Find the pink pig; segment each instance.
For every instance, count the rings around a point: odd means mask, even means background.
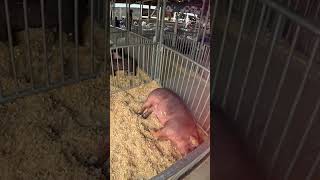
[[[179,96],[170,90],[165,88],[157,88],[150,93],[147,99],[140,110],[139,114],[142,114],[142,117],[146,119],[153,111],[154,113],[163,127],[157,130],[152,130],[151,132],[154,137],[160,140],[170,140],[177,149],[183,156],[195,149],[198,145],[202,143],[202,140],[198,134],[197,127],[193,118],[192,114]]]

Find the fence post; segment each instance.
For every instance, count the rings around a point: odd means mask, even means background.
[[[177,32],[178,26],[178,19],[176,14],[175,18],[176,17],[175,19],[174,32],[173,45],[171,46],[175,47],[176,43]]]

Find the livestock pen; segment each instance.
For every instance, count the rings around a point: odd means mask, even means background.
[[[134,32],[128,28],[121,29],[115,27],[111,27],[111,44],[110,52],[112,56],[110,80],[111,88],[111,103],[110,107],[111,111],[110,128],[110,167],[111,179],[126,179],[130,178],[155,179],[179,179],[183,175],[188,172],[199,162],[209,155],[210,150],[209,146],[210,119],[210,84],[209,80],[210,76],[210,70],[193,59],[169,47],[164,44],[164,17],[166,4],[175,3],[170,1],[149,1],[151,5],[157,5],[158,14],[157,15],[158,23],[154,38],[150,39]],[[198,126],[198,129],[205,142],[185,157],[179,156],[167,141],[163,142],[154,140],[149,131],[154,128],[159,128],[159,124],[156,123],[155,117],[152,117],[146,121],[137,115],[138,110],[151,91],[159,87],[164,87],[170,89],[180,96],[191,111]],[[129,4],[126,12],[129,12]],[[125,1],[115,1],[115,3],[120,2]]]
[[[245,0],[237,1],[231,0],[225,1],[215,0],[214,13],[215,53],[213,53],[214,59],[212,63],[213,69],[212,95],[213,101],[213,107],[224,113],[224,118],[220,121],[230,125],[231,129],[240,137],[246,147],[244,152],[248,152],[266,177],[260,179],[288,180],[313,179],[319,179],[320,175],[319,162],[320,158],[319,139],[319,110],[320,104],[319,57],[319,13],[320,5],[319,1],[308,0],[304,1],[294,0],[263,0],[257,1]],[[234,178],[258,179],[252,176],[241,176],[239,172],[247,164],[240,162],[237,166],[240,170],[232,169]],[[246,173],[254,175],[253,168],[248,168]],[[215,145],[219,150],[219,144]]]

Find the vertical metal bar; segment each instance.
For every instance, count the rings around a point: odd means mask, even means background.
[[[104,46],[105,44],[104,49],[104,65],[103,72],[105,73],[107,70],[107,52],[110,48],[110,47],[109,45],[109,49],[107,48],[108,46],[107,44],[109,43],[110,44],[110,35],[108,41],[107,40],[107,28],[109,28],[109,34],[110,32],[110,26],[108,23],[107,25],[108,19],[107,13],[109,13],[108,11],[110,6],[109,5],[111,4],[108,4],[108,7],[103,7],[107,9],[105,9],[104,20]],[[77,61],[77,65],[79,68],[79,59],[75,60]],[[77,73],[77,77],[78,79],[79,70]],[[103,1],[106,3],[108,3],[108,1]],[[74,5],[77,7],[78,7],[78,5]],[[80,54],[76,53],[78,54],[77,57],[79,57],[78,55]],[[112,54],[109,55],[112,56]],[[105,3],[104,5],[106,5]],[[109,75],[108,73],[107,75]]]
[[[124,48],[121,48],[121,53],[122,51],[121,55],[122,65],[122,67],[125,72],[125,61]],[[129,64],[128,66],[128,73],[129,71]]]
[[[110,54],[111,54],[110,58],[111,62],[110,61],[111,65],[111,70],[112,74],[111,72],[113,79],[114,77],[114,69],[113,64],[114,66],[113,60],[114,62],[113,57],[112,49],[113,50],[115,49],[113,48],[111,49],[110,50]]]
[[[173,51],[170,50],[170,52],[169,61],[167,61],[168,63],[168,67],[167,65],[168,69],[167,78],[167,82],[166,84],[169,88],[170,83],[169,85],[170,82],[169,81],[169,76],[171,72],[170,71],[170,66],[173,60],[172,59],[172,55]],[[171,68],[174,68],[172,66],[174,65],[172,65]],[[175,57],[175,54],[174,55]]]
[[[150,69],[149,71],[150,65],[150,46],[149,45],[145,46],[147,47],[147,51],[146,56],[147,56],[146,61],[146,71],[149,77],[150,75]]]
[[[201,46],[203,46],[204,42],[204,40],[206,33],[208,20],[210,13],[210,2],[212,1],[209,1],[208,9],[207,12],[205,22],[205,26],[203,30],[203,33],[201,42]],[[244,13],[246,14],[246,10]]]
[[[222,40],[221,47],[217,61],[217,68],[214,76],[213,85],[212,90],[213,88],[213,92],[215,92],[216,84],[218,77],[221,64],[222,60],[223,50],[224,52],[224,46],[226,39],[228,29],[231,15],[232,7],[234,1],[232,0],[230,0],[229,8],[228,10],[227,21],[225,26]]]
[[[307,14],[310,4],[310,0],[307,0],[306,8],[304,12],[304,15],[306,18]]]
[[[185,99],[186,92],[188,88],[187,89],[188,86],[191,74],[191,71],[189,71],[189,75],[187,81],[186,87],[184,92],[183,99]],[[192,62],[191,69],[193,68],[193,65],[195,65],[194,62]]]
[[[140,58],[141,52],[141,46],[139,43],[138,48],[138,68],[142,68],[140,66],[140,62],[141,56]]]
[[[148,22],[150,22],[150,12],[151,4],[149,4],[148,7]]]
[[[172,53],[172,51],[170,50],[167,50],[167,52],[165,60],[165,65],[163,66],[165,74],[163,75],[166,82],[163,82],[163,84],[167,87],[168,87],[169,75],[169,65],[171,64],[169,64],[171,61],[171,57],[169,60],[168,56],[169,58],[169,51]],[[160,46],[159,44],[158,46]]]
[[[279,144],[278,144],[275,152],[273,155],[272,160],[271,167],[273,167],[275,162],[277,159],[280,152],[281,147],[285,138],[287,134],[287,132],[294,116],[297,106],[301,98],[304,88],[313,64],[314,58],[318,48],[319,42],[319,37],[317,37],[316,41],[312,50],[312,53],[310,59],[308,60],[308,64],[303,79],[301,83],[297,94],[296,95],[295,100],[290,110],[289,116],[286,123],[285,127],[281,134]]]
[[[161,70],[159,71],[161,71],[160,75],[160,79],[161,83],[162,81],[164,86],[164,84],[163,80],[164,82],[165,76],[165,68],[163,68],[167,65],[163,63],[165,63],[168,62],[163,59],[168,59],[164,57],[167,57],[167,53],[168,51],[165,47],[162,52],[161,50],[161,59],[160,56],[158,57],[160,61],[160,66]],[[163,62],[164,61],[166,62]]]
[[[208,56],[209,52],[209,48],[205,47],[204,46],[205,50],[204,53],[204,57],[202,61],[201,60],[201,65],[206,66],[206,63],[208,59],[209,54]]]
[[[128,56],[127,60],[128,66],[128,73],[129,75],[130,66],[130,62],[129,64],[130,60],[130,47],[128,47]]]
[[[181,57],[181,62],[179,70],[178,80],[177,83],[177,87],[178,87],[179,87],[180,80],[182,69],[184,62],[185,61],[183,57]],[[180,57],[181,56],[178,56],[178,61]],[[178,92],[178,88],[177,88],[176,91],[177,92]],[[180,85],[181,88],[182,85]]]
[[[24,19],[25,31],[24,35],[25,33],[25,42],[26,48],[25,46],[27,53],[26,58],[28,62],[30,70],[29,73],[30,73],[30,77],[32,88],[32,89],[36,88],[34,86],[33,71],[31,59],[30,41],[29,34],[29,26],[28,22],[27,7],[27,1],[25,0],[23,0],[23,7]]]
[[[292,160],[291,161],[289,166],[287,170],[285,175],[284,180],[288,180],[290,176],[294,166],[301,152],[301,151],[305,144],[305,142],[310,131],[316,119],[317,113],[319,112],[320,106],[320,98],[318,98],[318,100],[314,110],[313,111],[308,123],[308,124],[301,139],[297,149],[296,150]]]
[[[205,107],[207,107],[208,102],[209,104],[210,95],[209,93],[206,99],[205,104],[204,104],[202,109],[199,115],[199,119],[201,119],[202,116],[205,109]],[[205,119],[204,119],[201,125],[203,127],[205,123]]]
[[[91,73],[94,73],[94,68],[95,70],[94,65],[94,11],[93,13],[94,9],[93,0],[90,0],[90,17],[91,21],[90,19],[91,24],[90,29],[91,29],[90,33],[90,37],[91,49],[90,47],[91,53],[90,51],[91,55]]]
[[[157,11],[157,15],[156,28],[156,34],[155,32],[156,36],[155,41],[158,41],[158,37],[160,32],[160,27],[159,29],[160,23],[160,0],[157,0],[157,9],[156,7]],[[158,54],[157,55],[158,57]]]
[[[163,64],[162,63],[162,59],[164,55],[164,52],[163,52],[165,48],[159,53],[161,55],[158,57],[156,57],[156,61],[158,61],[159,66],[160,67],[156,69],[158,69],[157,78],[160,80],[158,80],[160,83],[161,79],[161,74],[163,74],[163,71],[161,71],[162,69]],[[159,49],[158,48],[157,45],[154,45],[155,50]]]
[[[315,14],[314,19],[316,20],[318,18],[320,10],[320,2],[318,2],[318,4]]]
[[[198,80],[198,84],[195,95],[192,100],[191,107],[193,106],[194,101],[197,96],[196,93],[197,95],[200,86],[200,82],[202,82]],[[190,98],[191,91],[190,90],[189,96],[187,102],[189,102],[189,98]],[[201,69],[202,70],[201,75],[202,76],[204,71],[205,70]],[[193,80],[195,80],[196,76],[194,73],[194,77]],[[196,73],[198,71],[199,67],[198,65],[197,68]]]
[[[12,38],[11,26],[9,10],[8,5],[8,0],[4,0],[5,9],[6,19],[7,31],[9,44],[10,54],[10,59],[12,67],[12,71],[14,78],[16,90],[16,94],[18,92],[19,86],[17,78],[16,68],[14,54]]]
[[[152,57],[151,62],[151,76],[154,80],[155,79],[156,67],[153,67],[156,65],[157,61],[157,60],[153,58],[154,56],[154,47],[155,46],[151,45],[152,49],[151,47],[152,51],[151,56]]]
[[[44,4],[44,0],[40,0],[41,10],[41,20],[42,28],[43,44],[44,52],[44,56],[46,71],[47,80],[46,82],[47,88],[50,84],[50,78],[49,67],[47,51],[46,38],[45,20]]]
[[[186,37],[185,35],[183,39],[182,52],[181,50],[182,54],[186,55],[185,54],[186,42],[187,42],[186,39]]]
[[[79,28],[78,21],[78,0],[75,0],[74,3],[74,18],[75,34],[75,49],[76,65],[75,69],[76,73],[76,79],[78,80],[80,79],[79,64],[79,37],[78,26]],[[106,54],[105,56],[105,63],[106,61]],[[105,42],[107,43],[106,40]],[[104,26],[106,26],[105,24]],[[106,32],[106,29],[105,30]]]
[[[134,51],[135,53],[135,46],[133,46],[133,53],[132,51],[133,57],[133,64],[132,62],[133,68],[132,66],[133,72],[133,76],[136,72],[135,65],[135,59],[134,61],[135,56]],[[123,51],[122,50],[122,52],[123,52]]]
[[[177,15],[176,15],[175,22],[174,27],[174,31],[173,38],[171,39],[173,39],[172,43],[172,47],[175,47],[176,43],[177,32],[178,26],[178,19]],[[176,11],[175,13],[176,14]]]
[[[282,90],[283,85],[286,78],[288,69],[291,61],[295,46],[300,30],[300,26],[297,26],[297,28],[295,34],[294,39],[291,45],[288,57],[287,58],[284,68],[282,72],[280,80],[278,85],[277,88],[275,96],[272,102],[272,104],[269,112],[268,115],[261,139],[262,140],[261,144],[263,144],[264,139],[268,131],[269,125],[273,116],[274,111],[279,99],[281,90]]]
[[[162,14],[161,23],[160,38],[160,44],[163,44],[163,40],[164,26],[165,11],[166,7],[165,9],[166,5],[166,1],[168,0],[163,0]],[[162,47],[161,45],[160,47]]]
[[[65,75],[64,70],[64,59],[63,44],[62,27],[62,19],[61,0],[58,0],[58,13],[59,29],[59,37],[60,57],[62,73],[62,82],[66,81],[65,80],[64,73]]]
[[[252,9],[250,14],[249,12],[250,16],[248,21],[250,24],[251,25],[252,25],[254,21],[255,13],[256,13],[258,8],[257,7],[257,1],[253,1],[252,4],[251,10]]]
[[[200,99],[198,100],[198,104],[196,108],[195,112],[197,112],[200,101],[202,99],[205,88],[208,83],[210,77],[208,76],[206,81],[205,84],[205,85],[202,92],[200,96]],[[202,80],[199,80],[197,89],[196,90],[195,94],[197,94],[200,86],[200,84]],[[195,100],[195,97],[194,97],[191,105],[193,108],[193,104]],[[203,74],[204,70],[202,70],[202,72],[201,77]]]
[[[290,34],[291,34],[291,30],[294,26],[291,22],[288,29],[288,31],[286,39],[288,39]],[[294,8],[294,11],[297,11],[297,7],[298,9],[300,2],[299,4],[300,0],[297,0]]]
[[[184,84],[185,77],[187,72],[187,69],[189,61],[186,60],[186,64],[184,69],[184,73],[181,85],[180,89],[179,93],[180,91],[179,95],[183,94],[182,93],[182,88]],[[191,61],[191,66],[193,66],[193,64]]]
[[[170,87],[172,82],[174,87],[174,84],[175,86],[175,88],[174,88],[176,91],[177,88],[176,87],[178,87],[177,81],[178,81],[177,77],[177,73],[178,69],[180,71],[178,68],[179,62],[179,57],[180,57],[178,54],[176,58],[174,58],[176,62],[176,66],[174,66],[175,71],[173,76],[173,72],[172,73],[173,77],[172,78],[170,81],[172,80],[173,81],[170,83]]]
[[[126,0],[126,30],[129,31],[129,15],[128,4],[128,0]]]
[[[311,180],[311,179],[313,176],[315,172],[317,167],[318,167],[320,160],[320,152],[318,152],[318,154],[310,170],[309,171],[309,172],[305,180]]]
[[[117,65],[117,70],[115,70],[119,72],[119,50],[120,49],[116,48],[116,57],[117,55],[116,59]]]
[[[200,33],[201,28],[202,30],[202,25],[201,21],[203,17],[204,10],[206,2],[206,0],[202,0],[202,6],[200,12],[201,10],[200,15],[199,23],[198,30],[196,36],[196,40],[194,41],[195,43],[198,42],[199,35]],[[218,0],[216,0],[216,4],[218,4]],[[194,43],[193,47],[194,49],[194,45],[195,45]]]
[[[260,17],[258,26],[257,31],[256,33],[254,43],[253,41],[253,46],[251,50],[248,66],[246,70],[244,79],[243,83],[241,87],[240,96],[237,103],[236,110],[234,118],[234,120],[237,120],[243,97],[245,88],[247,87],[248,77],[249,79],[249,73],[251,69],[253,63],[253,59],[257,43],[257,42],[260,32],[266,8],[266,5],[263,5],[262,10]],[[251,126],[251,121],[250,123],[249,121],[247,131]]]
[[[271,58],[275,44],[278,35],[280,24],[282,19],[282,15],[279,15],[277,22],[276,27],[272,40],[271,45],[267,58],[266,64],[265,64],[261,80],[259,84],[258,91],[254,101],[254,104],[249,118],[249,122],[252,122],[253,119],[256,111],[256,108],[258,104],[262,90],[269,66],[270,62],[271,62]],[[258,151],[259,153],[259,150]]]
[[[138,28],[139,26],[139,32],[138,30],[139,34],[143,35],[142,34],[142,0],[140,0],[140,15],[139,20],[139,24]]]
[[[196,79],[196,75],[194,75],[191,86],[191,90],[194,85],[195,79]],[[191,95],[191,91],[190,89],[188,96],[188,97],[186,101],[186,102],[190,102],[189,101]],[[193,101],[191,102],[193,102],[195,98],[199,98],[196,96],[196,93],[193,98]],[[198,71],[199,67],[198,65],[196,68],[196,71]],[[200,81],[197,82],[200,84]]]
[[[144,72],[145,70],[145,46],[143,46],[143,53],[142,54],[143,58],[143,62],[141,63],[143,63],[142,67],[144,68],[142,68]]]
[[[245,4],[244,11],[241,22],[240,29],[238,37],[236,44],[234,55],[232,61],[231,67],[229,72],[228,75],[227,85],[225,89],[225,93],[223,98],[222,107],[225,108],[226,103],[230,87],[233,75],[234,67],[235,69],[235,64],[237,57],[240,44],[242,36],[244,25],[246,19],[247,13],[249,2],[249,0],[246,0]]]

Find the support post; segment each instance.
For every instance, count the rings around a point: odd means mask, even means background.
[[[140,11],[139,24],[138,29],[139,27],[138,31],[141,36],[142,34],[142,13],[143,9],[142,5],[143,7],[142,0],[140,2]]]
[[[176,44],[177,35],[178,25],[178,17],[176,12],[174,12],[175,16],[174,32],[173,45],[174,48]]]
[[[199,20],[198,30],[195,38],[196,38],[193,43],[192,48],[193,50],[191,56],[193,60],[195,57],[196,52],[197,50],[196,48],[198,44],[198,40],[200,32],[200,31],[202,28],[202,24],[201,22],[203,17],[203,13],[206,1],[207,0],[203,0],[202,3],[203,3],[200,11],[201,11],[200,15]]]
[[[151,19],[150,14],[151,4],[149,4],[148,9],[148,23],[150,23],[150,17]]]
[[[156,25],[156,29],[155,36],[153,40],[154,43],[158,41],[159,33],[160,27],[159,29],[160,25],[160,12],[159,14],[160,10],[160,0],[157,0],[157,9],[156,7],[157,14]]]
[[[206,14],[205,25],[203,32],[201,44],[201,48],[203,46],[204,42],[205,35],[206,33],[208,20],[210,11],[210,0],[209,2],[208,9]]]
[[[164,25],[165,13],[166,7],[165,9],[166,5],[166,0],[163,0],[162,12],[161,15],[162,13],[161,19],[161,23],[160,36],[160,40],[161,48],[163,43],[163,39]]]

